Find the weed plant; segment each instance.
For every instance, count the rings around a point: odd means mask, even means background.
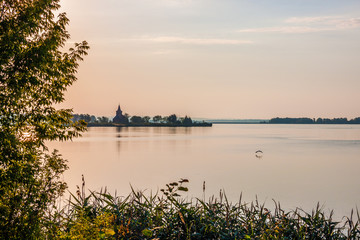
[[[81,190],[78,186],[77,193],[72,195],[68,205],[54,215],[54,227],[48,234],[55,238],[66,239],[195,239],[339,239],[360,239],[360,218],[357,210],[355,217],[352,212],[350,217],[344,217],[343,221],[337,222],[333,220],[333,211],[327,216],[319,205],[310,213],[298,209],[291,211],[284,211],[278,203],[274,201],[276,209],[270,210],[256,200],[250,203],[245,203],[240,199],[238,203],[234,204],[228,201],[226,195],[221,192],[217,198],[213,197],[206,201],[200,199],[186,200],[179,195],[188,190],[185,186],[188,181],[186,178],[179,181],[170,183],[159,193],[146,196],[143,192],[134,190],[126,197],[111,196],[106,190],[99,192],[92,192],[86,197],[85,192],[85,184],[84,180]]]

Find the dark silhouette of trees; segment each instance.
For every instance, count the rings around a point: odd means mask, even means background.
[[[91,115],[90,118],[90,122],[97,122],[97,117],[93,115]]]
[[[278,124],[309,124],[314,123],[314,120],[310,118],[272,118],[269,122],[269,123]]]
[[[108,122],[110,121],[108,117],[106,117],[102,116],[102,117],[97,118],[97,121],[102,124],[106,123],[110,123]]]
[[[331,119],[327,118],[319,118],[315,119],[307,118],[280,118],[276,117],[278,118],[272,118],[269,122],[269,123],[274,124],[359,124],[360,122],[360,118],[354,118],[356,119],[349,120],[346,118],[335,118]]]
[[[151,118],[150,116],[145,116],[142,118],[144,123],[149,123],[149,122]]]
[[[83,114],[73,114],[72,118],[70,119],[74,122],[82,120],[83,121],[87,123],[98,123],[103,124],[111,122],[109,118],[104,116],[99,117],[93,116],[95,115]]]
[[[124,117],[129,120],[130,116],[128,113],[123,114]]]
[[[193,126],[211,126],[212,124],[204,122],[198,122],[192,121],[191,117],[186,116],[182,118],[179,118],[174,114],[166,117],[164,117],[157,115],[152,118],[153,122],[150,122],[151,116],[144,116],[144,117],[133,115],[135,116],[130,117],[130,122],[122,125],[126,126],[184,126],[188,127]],[[86,114],[73,114],[72,120],[73,122],[81,120],[89,124],[87,126],[114,126],[114,123],[107,117],[101,116],[103,117],[96,117],[92,115]],[[124,116],[128,119],[129,115],[125,113]],[[95,121],[92,119],[96,119]]]
[[[182,122],[183,125],[186,126],[192,126],[193,123],[191,118],[187,116],[186,115]]]
[[[83,120],[88,123],[92,121],[90,120],[92,120],[90,115],[88,114],[83,114],[85,115],[81,115],[80,120]]]
[[[157,115],[153,117],[153,122],[157,123],[162,121],[162,116],[158,115]]]
[[[130,119],[131,123],[144,123],[144,121],[142,117],[138,116],[132,116]]]
[[[318,124],[322,124],[323,123],[323,119],[322,118],[318,118],[315,123]]]
[[[72,119],[73,123],[74,122],[82,120],[86,122],[87,123],[94,122],[96,121],[96,117],[95,116],[91,116],[88,114],[73,114]]]
[[[167,122],[172,124],[176,124],[177,120],[177,116],[174,114],[171,115],[167,117]]]
[[[356,117],[358,118],[355,118],[349,121],[350,124],[360,124],[360,117]]]
[[[347,118],[334,118],[333,120],[332,118],[332,123],[335,124],[344,124],[348,123],[348,122]]]

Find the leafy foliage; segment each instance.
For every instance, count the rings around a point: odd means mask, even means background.
[[[64,101],[64,92],[76,79],[76,71],[78,63],[87,52],[88,46],[86,42],[77,44],[67,52],[59,51],[64,47],[69,35],[65,28],[69,21],[64,12],[55,17],[54,11],[60,8],[59,0],[6,0],[0,2],[0,106],[0,239],[30,239],[37,238],[43,233],[47,223],[47,218],[56,199],[64,192],[66,185],[60,178],[61,174],[67,169],[66,163],[58,152],[49,153],[45,145],[46,140],[68,140],[79,135],[81,131],[86,130],[83,122],[71,122],[72,111],[68,109],[56,110],[52,105]]]
[[[198,199],[189,201],[181,197],[181,193],[188,190],[186,186],[188,179],[181,179],[180,181],[167,184],[160,194],[146,196],[144,192],[134,191],[127,197],[119,197],[110,195],[107,191],[97,193],[92,191],[89,196],[85,196],[84,185],[82,191],[78,190],[77,196],[74,195],[66,209],[64,216],[59,222],[58,235],[65,239],[192,239],[345,239],[360,239],[360,219],[358,215],[355,219],[351,216],[340,223],[332,220],[332,211],[328,217],[318,205],[310,214],[300,209],[285,212],[276,201],[274,210],[270,210],[258,202],[245,203],[241,200],[235,204],[229,203],[226,196],[221,190],[218,198],[212,197],[207,201]]]

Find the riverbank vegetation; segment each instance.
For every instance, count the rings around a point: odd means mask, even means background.
[[[127,197],[111,195],[107,191],[85,193],[83,181],[82,189],[78,188],[77,194],[73,195],[68,204],[54,216],[48,233],[51,238],[66,239],[329,239],[360,239],[360,219],[358,213],[344,218],[342,222],[334,221],[332,212],[326,214],[318,205],[310,214],[298,208],[290,212],[283,210],[278,202],[274,202],[273,210],[270,210],[256,200],[250,203],[243,202],[241,198],[236,204],[228,201],[226,195],[221,190],[218,197],[212,197],[208,200],[196,198],[189,201],[180,195],[188,190],[186,186],[188,179],[181,179],[180,181],[167,184],[165,188],[161,189],[160,193],[152,194],[133,190]],[[205,182],[203,190],[205,191]]]
[[[93,115],[85,114],[73,114],[72,122],[81,121],[86,122],[88,127],[103,126],[113,126],[136,127],[145,127],[149,126],[154,127],[187,127],[206,126],[204,127],[212,126],[212,124],[204,121],[200,122],[191,120],[191,117],[186,116],[184,117],[178,117],[175,113],[168,116],[163,116],[157,115],[153,117],[147,116],[136,116],[138,115],[131,116],[127,114],[123,115],[128,119],[127,123],[113,123],[111,119],[107,117],[101,116],[103,117],[97,117]]]

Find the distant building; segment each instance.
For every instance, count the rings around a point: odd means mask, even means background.
[[[117,111],[116,110],[116,115],[113,119],[113,123],[120,123],[125,124],[129,123],[129,121],[127,117],[125,117],[122,113],[122,111],[119,104]]]

